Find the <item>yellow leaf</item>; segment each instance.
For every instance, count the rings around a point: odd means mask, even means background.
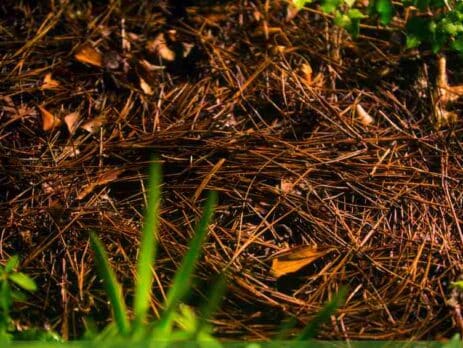
[[[286,252],[277,255],[273,260],[271,269],[273,274],[278,278],[284,275],[295,272],[310,264],[334,250],[334,248],[322,248],[322,249],[312,246],[304,246],[300,247],[294,248]]]

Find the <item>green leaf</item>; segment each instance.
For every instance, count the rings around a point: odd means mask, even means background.
[[[19,272],[17,272],[9,275],[9,279],[15,283],[20,287],[25,290],[31,291],[35,291],[37,290],[37,286],[33,279],[23,273]]]
[[[9,283],[6,281],[4,281],[0,283],[0,306],[4,313],[0,314],[1,315],[9,316],[8,315],[8,313],[12,304],[12,298],[11,289]]]
[[[392,19],[394,13],[394,9],[391,0],[376,0],[375,3],[375,9],[378,14],[379,14],[380,22],[381,24],[386,25],[390,23]]]
[[[344,1],[346,5],[350,8],[351,7],[355,4],[356,0],[346,0]]]
[[[451,287],[458,288],[456,289],[463,290],[463,280],[458,280],[460,281],[451,282]]]
[[[407,39],[406,48],[413,48],[418,47],[421,43],[433,41],[434,35],[433,31],[435,31],[435,22],[427,18],[419,17],[410,17],[406,25]]]
[[[207,297],[207,300],[200,310],[200,315],[196,329],[194,337],[197,338],[202,330],[206,325],[206,321],[212,318],[213,315],[217,310],[219,308],[226,290],[226,276],[223,274],[221,274],[218,279],[213,285],[210,292]]]
[[[323,0],[320,6],[324,13],[334,13],[338,6],[340,5],[341,1],[342,0]]]
[[[347,288],[343,287],[339,291],[332,300],[328,302],[309,324],[305,327],[296,339],[298,341],[302,341],[309,340],[314,338],[320,325],[328,321],[338,308],[340,306],[344,303],[347,292]]]
[[[416,7],[421,11],[426,11],[428,9],[430,2],[430,0],[417,0],[416,3]]]
[[[17,291],[13,291],[11,292],[11,296],[13,300],[13,301],[18,302],[25,302],[27,300],[27,296],[23,292]]]
[[[153,279],[152,268],[154,264],[156,251],[156,241],[158,233],[158,224],[161,192],[160,188],[162,175],[161,168],[159,163],[153,163],[150,167],[149,177],[147,206],[145,214],[144,224],[140,244],[140,250],[137,265],[137,275],[135,289],[134,310],[135,314],[134,329],[136,331],[142,328],[148,309],[151,295],[151,288]]]
[[[407,35],[406,40],[406,48],[409,49],[415,48],[419,46],[421,43],[421,41],[417,36],[413,35]]]
[[[18,267],[20,261],[18,255],[15,255],[10,258],[5,266],[5,267],[4,271],[8,273],[9,273],[14,270],[14,269]]]
[[[340,12],[336,12],[334,20],[334,23],[339,26],[346,29],[351,25],[351,20],[347,14],[344,14]]]
[[[175,275],[170,289],[167,295],[166,305],[166,309],[161,318],[159,324],[159,328],[161,332],[165,330],[168,332],[168,328],[172,322],[171,314],[177,306],[181,300],[187,293],[190,289],[190,280],[201,252],[201,248],[207,233],[209,224],[211,222],[217,200],[217,192],[210,192],[207,199],[202,216],[199,223],[196,228],[194,237],[190,242],[187,254],[184,257],[181,265]]]
[[[463,36],[459,36],[453,41],[451,45],[453,49],[460,53],[463,53]],[[459,281],[452,283],[453,284],[451,285],[456,284],[456,286],[463,290],[463,281]]]
[[[367,16],[363,14],[360,10],[356,9],[349,9],[347,13],[348,17],[352,19],[362,19],[367,17]]]
[[[294,0],[292,1],[295,6],[300,10],[301,9],[307,4],[312,2],[311,0],[307,1],[308,0]]]
[[[104,247],[98,238],[95,233],[91,232],[90,235],[91,244],[95,254],[96,265],[100,276],[103,280],[106,292],[110,300],[115,320],[120,334],[127,335],[129,331],[129,324],[125,302],[122,293],[122,289],[116,278],[115,274],[110,266]]]

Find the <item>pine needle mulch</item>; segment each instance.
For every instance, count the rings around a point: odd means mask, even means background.
[[[87,232],[96,231],[105,244],[129,300],[145,199],[143,192],[150,155],[157,154],[164,170],[161,237],[152,307],[154,315],[160,311],[168,282],[182,258],[207,190],[219,191],[220,202],[199,269],[196,290],[188,302],[201,303],[213,276],[227,268],[230,276],[226,300],[214,321],[219,337],[263,339],[277,331],[281,319],[294,316],[302,327],[343,284],[349,287],[347,302],[320,332],[319,339],[424,339],[446,337],[458,330],[458,302],[449,307],[452,281],[458,280],[462,272],[462,121],[436,131],[431,122],[431,83],[424,84],[419,73],[428,70],[431,82],[435,65],[432,55],[401,51],[398,37],[383,28],[362,27],[362,36],[355,42],[315,10],[304,11],[288,21],[285,2],[244,1],[184,6],[155,1],[53,2],[4,1],[0,7],[0,94],[0,194],[1,260],[18,253],[23,259],[22,269],[36,279],[41,290],[15,309],[18,325],[49,326],[68,338],[79,337],[85,329],[85,317],[100,323],[110,317],[108,304],[95,270]],[[449,57],[449,79],[456,83],[463,77],[456,61]]]

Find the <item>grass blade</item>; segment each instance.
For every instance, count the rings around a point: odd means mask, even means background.
[[[224,274],[220,274],[217,281],[213,284],[212,289],[208,295],[207,300],[200,310],[200,315],[194,336],[195,341],[206,324],[206,321],[212,318],[212,317],[219,307],[222,302],[224,294],[226,290],[226,277]]]
[[[111,302],[114,318],[120,334],[125,335],[129,333],[129,324],[125,302],[122,295],[122,290],[110,265],[104,248],[102,244],[95,233],[91,232],[90,235],[91,244],[95,254],[96,264],[100,276],[103,280],[106,292]]]
[[[302,341],[309,340],[314,338],[321,324],[327,322],[330,318],[330,316],[334,314],[340,305],[341,306],[344,302],[346,297],[347,291],[347,287],[342,287],[332,300],[328,302],[308,325],[304,328],[300,334],[296,339],[296,341]]]
[[[158,328],[161,332],[168,331],[168,327],[170,326],[172,319],[171,313],[190,289],[190,282],[194,268],[201,252],[201,248],[207,233],[209,225],[212,219],[217,199],[217,192],[210,192],[207,199],[201,219],[195,231],[195,235],[189,244],[189,249],[187,253],[184,257],[181,265],[175,275],[170,289],[167,295],[166,309],[158,324]]]
[[[147,205],[141,239],[140,248],[137,265],[137,275],[135,289],[134,307],[135,317],[133,330],[136,331],[141,328],[145,319],[148,310],[151,292],[151,288],[153,279],[152,270],[154,263],[156,252],[156,243],[157,239],[161,192],[160,188],[162,175],[161,171],[161,167],[159,163],[154,163],[150,166],[149,177]]]

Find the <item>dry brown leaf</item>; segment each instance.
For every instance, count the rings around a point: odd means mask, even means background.
[[[141,77],[139,77],[140,83],[140,87],[143,91],[145,94],[149,95],[153,95],[154,92],[153,91],[149,84]]]
[[[303,63],[301,67],[301,71],[304,78],[309,84],[311,84],[313,80],[312,79],[313,70],[310,64]]]
[[[374,120],[372,116],[364,110],[364,109],[360,104],[356,104],[355,108],[356,110],[357,116],[360,122],[365,126],[367,126],[374,122]]]
[[[175,52],[170,49],[167,45],[165,37],[163,33],[160,33],[155,39],[148,41],[147,45],[146,47],[148,51],[159,54],[164,60],[171,61],[175,60]]]
[[[182,43],[183,49],[183,58],[189,57],[188,56],[191,52],[195,45],[194,44],[186,43]]]
[[[55,89],[60,86],[60,85],[59,81],[53,79],[51,73],[47,73],[44,77],[43,82],[41,88],[42,90],[51,89]]]
[[[45,131],[49,131],[53,129],[54,128],[59,127],[62,123],[62,121],[57,117],[47,110],[42,106],[38,106],[42,116],[42,129]]]
[[[147,61],[148,60],[143,59],[139,62],[142,67],[149,72],[160,70],[162,70],[166,68],[163,66],[154,65]]]
[[[293,182],[288,179],[283,178],[280,182],[280,188],[281,192],[286,194],[292,192],[294,187],[294,186]]]
[[[72,135],[78,127],[78,123],[80,119],[80,113],[78,112],[72,112],[64,117],[64,121],[67,127],[70,134]]]
[[[75,55],[75,59],[83,63],[89,64],[94,66],[101,67],[103,66],[103,61],[102,54],[93,47],[88,44],[81,47],[80,47],[78,51]]]
[[[294,248],[286,252],[277,255],[273,260],[271,269],[274,276],[278,278],[287,274],[295,272],[312,263],[318,259],[326,255],[330,252],[334,250],[334,248],[319,248],[312,246],[304,246],[300,247]]]
[[[104,116],[99,116],[87,122],[80,127],[90,133],[94,133],[98,131],[105,123],[106,120]]]
[[[314,87],[319,88],[323,88],[325,84],[325,80],[324,75],[320,72],[313,78],[312,85]]]
[[[104,172],[99,175],[98,174],[97,180],[84,186],[81,191],[77,196],[77,199],[80,200],[84,199],[87,195],[91,193],[96,187],[107,184],[117,179],[122,172],[124,172],[124,169],[112,169]]]

